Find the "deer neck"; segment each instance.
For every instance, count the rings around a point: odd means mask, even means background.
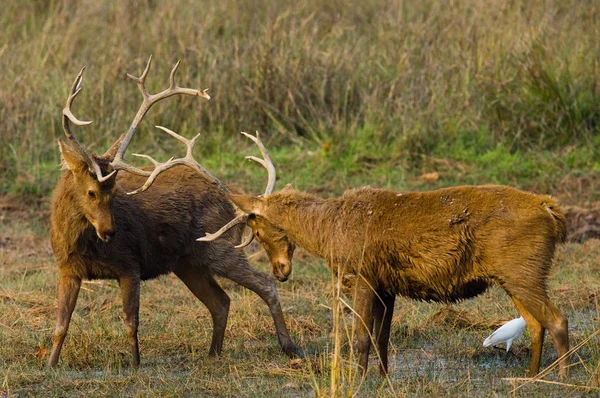
[[[330,238],[332,234],[337,228],[337,223],[338,217],[336,217],[338,206],[335,199],[325,199],[314,197],[310,197],[292,203],[288,203],[282,207],[275,223],[284,230],[286,231],[290,239],[299,247],[318,257],[327,258],[338,253],[331,252],[335,249]]]
[[[76,185],[72,172],[66,171],[63,175],[54,193],[52,203],[51,226],[51,238],[53,247],[56,255],[65,259],[72,253],[76,252],[76,246],[79,239],[92,225],[85,217],[80,207],[74,194],[73,190]]]

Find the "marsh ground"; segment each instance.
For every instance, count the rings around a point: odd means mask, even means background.
[[[84,282],[58,369],[49,369],[45,367],[55,317],[57,273],[47,234],[47,210],[3,201],[0,220],[0,395],[5,396],[207,396],[299,396],[328,395],[330,391],[331,356],[333,352],[332,325],[332,275],[321,262],[301,252],[297,253],[293,277],[288,282],[277,284],[292,336],[307,354],[303,360],[291,360],[280,353],[267,307],[255,294],[226,280],[221,280],[232,301],[223,354],[219,359],[207,358],[212,326],[209,313],[174,275],[143,283],[140,332],[142,369],[132,370],[122,319],[118,285],[113,281]],[[369,377],[363,385],[349,381],[351,369],[349,345],[344,342],[341,391],[351,391],[360,396],[388,396],[393,394],[415,396],[555,396],[597,394],[600,381],[600,346],[597,336],[588,341],[572,356],[571,383],[580,387],[550,384],[557,381],[553,373],[532,384],[509,379],[524,377],[530,353],[528,336],[519,339],[512,347],[516,355],[506,357],[503,351],[483,348],[480,343],[492,330],[518,314],[503,290],[493,288],[478,298],[451,306],[400,299],[396,305],[391,338],[391,372],[388,381],[379,377],[376,367],[377,357],[372,355]],[[576,346],[597,331],[600,308],[600,240],[591,239],[582,244],[564,244],[558,251],[550,282],[551,299],[569,316],[572,346]],[[248,250],[255,266],[269,273],[265,255],[257,246]],[[556,358],[551,339],[546,338],[543,364],[548,365]],[[351,313],[345,310],[343,323],[352,324]]]

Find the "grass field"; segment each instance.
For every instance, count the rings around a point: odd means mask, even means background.
[[[74,130],[89,150],[101,153],[127,128],[140,102],[140,94],[125,73],[140,74],[150,53],[155,59],[147,84],[153,93],[166,87],[170,67],[181,57],[178,81],[183,86],[210,89],[211,101],[183,97],[165,101],[149,112],[130,149],[165,159],[183,150],[152,126],[160,123],[188,137],[203,133],[195,155],[214,175],[251,193],[264,187],[264,173],[242,159],[255,150],[238,132],[260,130],[277,168],[280,188],[286,183],[326,196],[364,185],[401,190],[423,190],[461,184],[500,183],[555,196],[566,205],[593,206],[600,202],[600,4],[597,0],[531,1],[470,0],[443,2],[301,0],[296,2],[211,0],[201,2],[137,0],[106,2],[57,0],[25,1],[7,0],[0,11],[0,396],[328,396],[331,392],[335,295],[330,271],[318,260],[298,251],[291,281],[277,284],[292,336],[307,354],[303,360],[291,360],[280,354],[267,308],[255,294],[222,280],[232,302],[223,356],[216,360],[207,358],[211,329],[209,314],[173,275],[143,284],[140,335],[143,366],[137,372],[131,368],[116,281],[84,284],[58,368],[49,371],[44,365],[55,318],[57,274],[48,238],[49,196],[60,175],[56,139],[61,136],[60,115],[71,83],[81,67],[87,65],[83,91],[74,105],[74,114],[95,124]],[[583,344],[572,357],[571,385],[557,385],[554,372],[535,383],[515,380],[524,376],[530,355],[528,335],[514,343],[515,357],[481,347],[482,340],[501,323],[516,316],[516,310],[501,289],[493,289],[476,299],[451,307],[398,299],[391,333],[391,373],[388,380],[378,377],[373,354],[368,380],[360,386],[353,378],[352,349],[343,335],[341,378],[335,384],[338,395],[481,396],[534,396],[597,395],[600,384],[600,339],[592,336],[600,328],[600,241],[590,240],[582,244],[567,244],[559,248],[550,282],[551,298],[569,317],[572,346]],[[256,246],[249,250],[254,266],[269,272],[265,254]],[[556,358],[550,338],[546,340],[543,363],[548,365]],[[350,325],[352,318],[346,309],[340,325]]]
[[[45,366],[55,319],[57,274],[47,235],[47,212],[3,202],[0,220],[0,381],[0,396],[174,396],[328,396],[331,390],[331,358],[333,354],[332,315],[333,292],[330,271],[320,262],[298,251],[292,280],[278,285],[285,314],[294,339],[307,353],[303,360],[291,360],[280,352],[266,305],[253,293],[223,279],[222,284],[233,300],[222,358],[212,359],[207,356],[212,327],[209,313],[173,275],[144,283],[142,289],[140,335],[142,368],[133,371],[124,328],[121,322],[121,304],[116,281],[84,282],[58,369],[49,369]],[[559,396],[587,392],[595,396],[600,386],[600,346],[597,336],[585,342],[599,328],[600,304],[600,241],[593,239],[583,244],[568,244],[560,247],[550,285],[552,301],[569,316],[571,345],[584,344],[573,354],[570,387],[537,382],[525,384],[507,379],[524,377],[530,356],[528,336],[517,340],[512,347],[517,356],[506,357],[503,351],[481,347],[483,339],[505,321],[518,315],[504,292],[496,288],[476,299],[452,306],[398,299],[392,325],[389,381],[380,378],[377,371],[377,356],[372,355],[369,377],[363,385],[351,381],[353,369],[348,342],[342,332],[342,379],[337,385],[339,394],[355,393],[359,396],[388,396],[393,394],[415,396],[505,396],[514,391],[517,396]],[[269,273],[265,254],[255,246],[249,251],[256,266]],[[547,366],[556,358],[551,339],[547,337],[542,363]],[[350,311],[344,311],[341,324],[350,327],[352,319]],[[556,374],[552,373],[542,380],[557,382]]]

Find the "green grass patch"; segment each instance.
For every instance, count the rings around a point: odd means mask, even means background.
[[[277,164],[281,169],[316,168],[315,177],[287,177],[318,189],[333,178],[341,178],[339,185],[361,183],[351,176],[366,173],[369,184],[390,187],[422,187],[411,182],[434,166],[464,162],[469,176],[455,168],[441,181],[494,182],[533,186],[540,177],[540,163],[560,175],[598,172],[600,132],[600,96],[597,53],[598,6],[594,2],[558,1],[484,7],[474,0],[449,8],[431,0],[417,4],[365,2],[350,5],[320,1],[260,4],[210,0],[201,5],[179,0],[166,4],[147,2],[73,5],[59,1],[23,3],[8,0],[0,17],[0,121],[0,193],[37,197],[49,194],[57,175],[52,168],[59,162],[56,140],[61,134],[60,119],[68,88],[80,67],[87,65],[83,91],[73,109],[78,117],[96,121],[92,126],[77,128],[75,133],[90,150],[102,152],[127,128],[140,102],[140,94],[125,73],[140,74],[149,53],[155,56],[147,87],[152,93],[165,88],[170,68],[178,57],[184,60],[177,77],[181,85],[211,89],[211,101],[187,98],[170,99],[150,110],[130,150],[169,157],[177,150],[153,125],[161,124],[187,136],[202,132],[201,159],[219,171],[230,164],[224,151],[238,153],[247,147],[237,132],[260,130],[268,139],[269,148],[283,153]],[[161,21],[161,29],[148,26],[148,21]]]

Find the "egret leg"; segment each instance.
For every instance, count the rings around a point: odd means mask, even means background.
[[[509,355],[510,353],[510,349],[513,339],[509,339],[506,343],[507,344],[505,358],[506,362],[508,362]]]
[[[492,348],[505,352],[505,357],[507,357],[511,354],[516,357],[516,358],[521,359],[514,351],[508,351],[501,347],[497,346],[493,346]]]

